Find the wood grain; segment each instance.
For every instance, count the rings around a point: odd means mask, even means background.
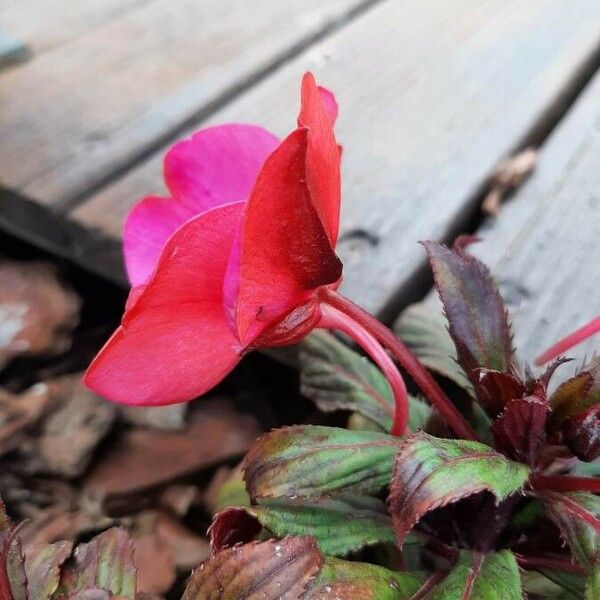
[[[600,314],[600,75],[599,73],[541,149],[537,170],[523,188],[503,208],[498,219],[488,221],[480,232],[483,242],[472,247],[473,253],[489,264],[498,280],[501,291],[510,308],[514,323],[515,341],[523,356],[530,361],[548,346],[573,330]],[[579,360],[600,352],[600,336],[596,336],[580,347],[568,353]]]
[[[422,239],[443,239],[474,211],[476,194],[497,162],[525,139],[559,103],[575,76],[597,51],[599,43],[600,3],[593,1],[532,0],[526,3],[505,0],[473,1],[412,0],[404,2],[384,2],[307,51],[209,119],[208,123],[235,121],[260,122],[281,135],[292,128],[298,101],[298,85],[302,72],[311,68],[322,83],[337,92],[341,109],[337,130],[344,148],[342,238],[338,248],[345,263],[343,292],[369,310],[390,317],[403,295],[411,293],[413,282],[424,266],[424,254],[417,242]],[[81,226],[95,230],[95,239],[118,239],[123,217],[131,205],[142,195],[163,190],[161,178],[162,151],[78,208],[71,217]],[[94,255],[95,267],[105,274],[114,275],[113,266],[102,267],[102,256]]]
[[[0,28],[19,38],[36,54],[58,46],[96,29],[104,23],[123,14],[133,7],[147,3],[152,0],[3,0],[0,10]]]
[[[109,175],[136,161],[160,139],[187,120],[195,117],[248,83],[288,54],[348,15],[368,0],[265,0],[252,6],[243,0],[153,0],[139,4],[91,32],[40,56],[21,68],[7,72],[0,80],[0,185],[53,209],[64,205],[98,185]]]

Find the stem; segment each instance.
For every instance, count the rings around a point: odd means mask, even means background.
[[[461,438],[478,441],[478,437],[466,420],[446,395],[431,375],[421,364],[404,343],[399,339],[386,327],[374,317],[346,298],[325,287],[323,291],[325,302],[343,312],[369,332],[386,348],[409,374],[431,403],[440,413],[449,427]]]
[[[592,477],[582,477],[563,475],[533,475],[530,479],[530,484],[534,490],[546,490],[560,492],[566,492],[585,491],[593,493],[600,493],[600,478]]]
[[[560,558],[549,557],[545,556],[527,556],[516,553],[514,554],[520,567],[530,570],[535,569],[546,569],[564,571],[579,574],[585,574],[584,569],[580,566],[573,563],[571,561]]]
[[[322,315],[318,326],[323,328],[340,330],[348,335],[366,351],[383,372],[392,389],[395,403],[395,412],[391,431],[392,435],[400,436],[404,434],[407,428],[409,412],[407,391],[402,377],[393,361],[376,339],[358,323],[345,313],[327,304],[321,304]]]
[[[535,365],[540,366],[565,352],[600,331],[600,315],[588,323],[565,337],[552,346],[535,359]]]

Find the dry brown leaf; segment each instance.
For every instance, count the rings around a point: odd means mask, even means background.
[[[84,483],[87,494],[107,500],[116,499],[147,491],[226,460],[242,455],[249,447],[260,433],[257,422],[253,417],[237,413],[225,398],[201,401],[190,414],[188,428],[183,432],[166,432],[144,429],[135,429],[125,432],[93,467]]]
[[[533,148],[528,148],[501,162],[497,167],[492,175],[490,185],[490,189],[482,205],[482,210],[487,213],[493,215],[498,215],[502,201],[506,193],[520,186],[529,174],[535,169],[537,158],[537,150]]]
[[[55,268],[48,263],[27,263],[2,260],[0,264],[0,280],[3,284],[0,288],[0,369],[13,358],[20,355],[54,355],[65,351],[71,346],[71,333],[78,323],[81,301],[78,295],[58,279]]]

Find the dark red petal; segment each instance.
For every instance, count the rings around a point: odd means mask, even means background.
[[[133,290],[139,297],[129,304],[121,325],[96,358],[86,373],[85,383],[99,394],[113,401],[136,405],[160,405],[189,400],[212,389],[239,361],[240,348],[225,321],[222,303],[223,280],[233,240],[238,228],[243,210],[243,203],[237,203],[220,207],[194,218],[176,232],[166,244],[153,277],[142,291]]]
[[[307,129],[298,129],[288,136],[266,161],[250,198],[247,203],[238,248],[234,248],[225,283],[226,296],[239,337],[243,345],[250,343],[261,331],[270,327],[296,307],[308,301],[318,287],[335,282],[340,278],[342,266],[332,248],[307,188],[305,172]]]
[[[340,151],[334,135],[331,113],[335,104],[335,99],[333,105],[329,102],[325,105],[322,91],[318,87],[312,74],[307,72],[302,79],[302,94],[301,107],[298,119],[298,126],[308,128],[306,160],[306,182],[314,205],[327,232],[331,244],[334,248],[337,241],[339,228],[340,206]],[[337,106],[334,112],[337,116]]]

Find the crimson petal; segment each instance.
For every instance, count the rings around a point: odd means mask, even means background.
[[[308,136],[306,158],[306,181],[312,200],[326,230],[331,244],[334,248],[338,237],[340,212],[340,150],[336,141],[333,129],[333,122],[337,114],[337,105],[332,94],[317,86],[312,73],[306,73],[302,79],[301,107],[297,125],[308,129]]]
[[[264,330],[274,325],[285,315],[295,308],[307,302],[318,287],[336,282],[340,278],[342,266],[333,249],[311,198],[306,179],[307,129],[298,129],[287,137],[265,163],[246,207],[238,248],[234,248],[225,283],[225,294],[228,306],[233,310],[233,320],[242,344],[247,345]]]
[[[197,216],[180,228],[167,242],[152,278],[126,312],[121,325],[96,358],[86,373],[85,382],[93,390],[111,400],[132,405],[160,405],[189,400],[204,393],[220,382],[239,360],[240,348],[225,321],[222,303],[223,280],[232,244],[238,228],[243,210],[243,202],[220,207]]]

